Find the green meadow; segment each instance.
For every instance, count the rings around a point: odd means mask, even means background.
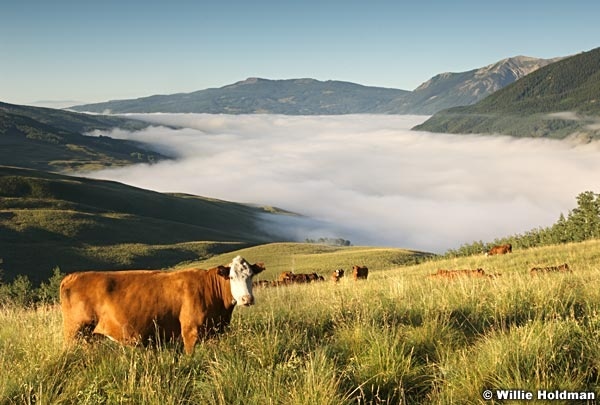
[[[368,280],[356,282],[346,277],[337,285],[329,281],[304,285],[255,289],[256,306],[235,309],[231,326],[225,334],[199,344],[191,357],[183,354],[178,344],[163,343],[154,348],[126,347],[105,340],[79,345],[68,352],[62,349],[61,316],[58,306],[27,308],[7,305],[0,310],[0,404],[395,404],[468,404],[511,403],[497,398],[497,390],[510,389],[532,392],[536,399],[538,390],[600,394],[600,241],[593,241],[519,250],[504,256],[475,255],[450,259],[428,258],[384,249],[315,247],[311,245],[272,244],[226,254],[198,264],[225,263],[239,252],[251,261],[264,261],[268,269],[263,278],[274,278],[280,270],[327,272],[356,263],[372,266]],[[447,280],[426,277],[440,268],[451,269],[483,268],[488,273],[502,273],[498,278],[462,278]],[[529,268],[558,265],[567,262],[574,272],[530,276]],[[484,390],[492,390],[492,400],[483,399]],[[571,404],[573,400],[559,400],[552,403]]]
[[[343,268],[350,273],[353,265],[366,265],[372,271],[387,270],[401,265],[412,264],[431,258],[433,254],[398,248],[394,248],[359,246],[345,247],[306,243],[272,243],[255,246],[213,256],[204,261],[188,262],[180,264],[176,268],[192,267],[209,268],[229,263],[234,256],[239,254],[252,263],[259,262],[265,262],[266,270],[258,275],[254,280],[274,280],[282,271],[292,271],[298,273],[311,273],[315,272],[327,278],[335,269]]]

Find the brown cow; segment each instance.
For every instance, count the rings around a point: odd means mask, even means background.
[[[567,263],[565,263],[557,266],[539,267],[535,267],[530,269],[530,274],[532,275],[536,275],[539,273],[560,272],[572,272]]]
[[[222,331],[230,322],[233,310],[237,302],[247,307],[254,303],[252,292],[252,277],[265,269],[263,263],[251,264],[238,255],[227,267],[221,266],[209,270],[191,269],[172,271],[154,271],[144,270],[71,273],[64,278],[60,286],[60,295],[63,320],[65,344],[70,345],[80,332],[103,335],[125,344],[146,342],[158,333],[160,338],[173,339],[182,337],[186,354],[192,353],[197,340]]]
[[[312,281],[311,280],[308,274],[302,273],[294,273],[292,276],[291,281],[295,283],[309,283]]]
[[[291,282],[293,277],[294,277],[294,273],[290,271],[284,271],[279,275],[279,279],[277,279],[281,282]]]
[[[308,283],[318,281],[324,281],[324,278],[316,273],[294,273],[290,271],[285,271],[280,274],[279,278],[275,284],[276,285],[285,285],[295,283]]]
[[[497,255],[512,253],[512,245],[510,244],[503,244],[505,245],[500,245],[492,247],[486,254],[486,256]]]
[[[457,277],[470,277],[479,278],[484,277],[491,278],[495,278],[500,276],[500,274],[490,274],[486,273],[481,267],[476,269],[464,269],[456,270],[438,269],[436,273],[428,275],[428,277],[435,278],[440,278],[453,279]]]
[[[368,276],[368,268],[365,266],[360,266],[354,265],[353,268],[353,277],[355,281],[359,279],[364,279],[366,280]]]
[[[344,276],[344,269],[341,269],[341,268],[334,271],[331,276],[332,281],[336,283]]]

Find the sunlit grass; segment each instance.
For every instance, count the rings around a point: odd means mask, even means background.
[[[198,344],[192,357],[184,355],[178,345],[161,344],[156,348],[123,347],[108,341],[83,344],[68,352],[62,350],[61,317],[59,308],[47,307],[34,310],[4,308],[0,313],[0,402],[14,404],[30,403],[229,404],[310,404],[485,403],[480,394],[486,389],[550,389],[600,392],[600,261],[600,240],[582,243],[533,249],[499,257],[477,256],[425,263],[389,270],[374,270],[366,281],[358,282],[346,278],[336,285],[331,282],[255,290],[257,304],[253,307],[235,309],[230,329],[221,337]],[[478,268],[503,275],[494,279],[461,278],[449,281],[425,277],[439,268]],[[530,276],[529,267],[566,263],[574,269],[574,273]],[[266,266],[275,255],[274,250],[265,256]]]

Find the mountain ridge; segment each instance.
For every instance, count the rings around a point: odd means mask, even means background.
[[[154,112],[175,113],[250,114],[265,113],[291,115],[333,115],[372,112],[373,106],[379,106],[409,93],[405,90],[366,86],[354,83],[334,80],[322,81],[307,78],[274,80],[253,77],[217,88],[210,88],[189,93],[180,93],[169,95],[155,95],[134,99],[104,102],[71,107],[72,110],[105,113],[150,113]]]
[[[597,126],[600,121],[600,47],[558,61],[538,69],[520,80],[505,87],[477,103],[469,106],[456,107],[438,112],[422,124],[413,129],[433,132],[501,134],[516,136],[561,138],[572,137],[580,141],[600,139],[600,131]]]
[[[447,108],[463,105],[470,105],[475,103],[511,83],[542,67],[560,60],[562,58],[544,59],[522,56],[517,56],[504,59],[486,66],[468,71],[455,73],[451,72],[440,73],[423,83],[410,93],[401,103],[390,108],[390,112],[395,113],[430,115]]]
[[[228,85],[185,93],[154,95],[138,98],[72,106],[72,110],[102,113],[151,113],[155,112],[174,113],[252,114],[263,113],[294,115],[332,115],[370,113],[375,114],[430,114],[449,107],[473,104],[493,92],[541,67],[554,62],[560,58],[544,59],[522,56],[517,56],[504,59],[477,69],[456,73],[446,72],[433,77],[412,91],[382,87],[366,86],[346,81],[332,80],[322,81],[310,78],[282,79],[270,79],[251,77]]]

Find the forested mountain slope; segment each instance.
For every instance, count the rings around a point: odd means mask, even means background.
[[[457,107],[442,111],[414,129],[434,132],[457,133],[497,133],[522,137],[539,137],[562,138],[569,136],[578,136],[586,140],[600,138],[600,70],[600,47],[565,59],[540,69],[491,95],[478,103],[468,107]]]

